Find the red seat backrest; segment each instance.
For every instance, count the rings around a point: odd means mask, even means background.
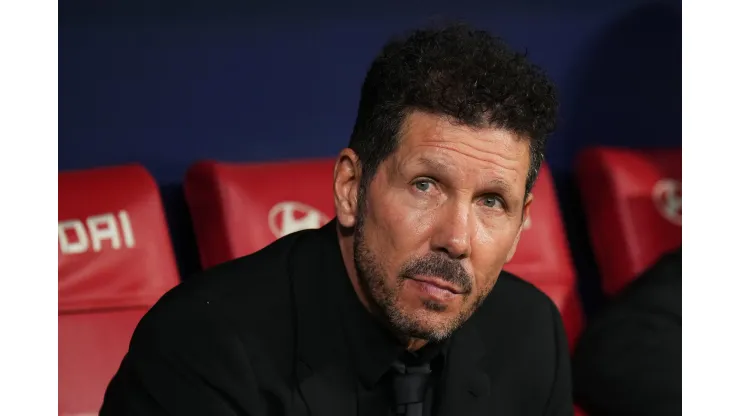
[[[601,270],[603,290],[609,295],[614,295],[652,264],[664,253],[678,247],[682,242],[681,209],[682,149],[642,150],[633,150],[610,148],[590,148],[580,154],[577,163],[577,174],[595,256]]]
[[[59,173],[59,269],[59,414],[80,414],[98,411],[107,385],[123,358],[134,328],[147,309],[167,291],[178,283],[179,278],[157,186],[143,167],[133,165]]]
[[[288,233],[308,228],[320,228],[335,216],[332,187],[334,160],[319,159],[278,163],[223,163],[207,161],[197,163],[186,173],[185,192],[192,216],[203,267],[207,268],[223,262],[255,252]]]
[[[534,198],[531,206],[529,220],[525,223],[517,250],[512,260],[504,269],[532,283],[549,296],[561,312],[571,349],[575,344],[583,326],[583,314],[575,272],[552,177],[549,167],[544,162],[532,191]]]

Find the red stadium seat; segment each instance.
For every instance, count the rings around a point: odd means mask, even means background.
[[[681,212],[682,149],[646,150],[631,150],[611,148],[590,148],[580,154],[577,163],[577,174],[595,256],[601,270],[603,291],[609,295],[614,295],[659,258],[662,254],[679,246],[682,241]]]
[[[583,325],[583,313],[579,295],[575,270],[571,260],[571,255],[555,191],[553,179],[547,165],[543,164],[532,192],[534,197],[529,219],[525,224],[517,250],[511,262],[505,266],[506,270],[532,283],[549,296],[557,306],[562,315],[570,347],[574,347]]]
[[[59,415],[97,414],[107,385],[117,369],[128,347],[130,336],[141,317],[164,293],[178,283],[179,278],[157,186],[143,167],[133,165],[59,173],[59,283]]]
[[[192,216],[203,268],[207,268],[226,261],[255,252],[288,233],[308,228],[318,228],[334,217],[334,207],[332,187],[334,160],[320,159],[279,163],[246,164],[242,163],[223,163],[208,161],[196,163],[187,173],[185,183],[185,192]]]

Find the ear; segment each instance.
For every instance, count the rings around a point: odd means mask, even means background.
[[[356,223],[358,214],[358,197],[361,175],[361,168],[359,158],[355,152],[351,149],[345,148],[340,153],[335,164],[334,171],[334,181],[333,185],[335,208],[338,222],[342,227],[349,228],[353,227]]]
[[[514,255],[518,246],[522,231],[525,229],[525,225],[529,223],[530,208],[533,200],[534,199],[532,193],[529,193],[526,198],[524,203],[522,216],[522,220],[517,232],[514,242],[507,255],[506,264],[510,262]]]

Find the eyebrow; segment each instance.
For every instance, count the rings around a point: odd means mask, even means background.
[[[450,172],[451,170],[450,165],[437,160],[430,159],[425,157],[419,157],[414,164],[418,164],[423,166],[431,170],[441,172]],[[500,178],[494,178],[488,182],[495,187],[499,188],[505,193],[512,196],[512,188],[510,184],[504,180]]]

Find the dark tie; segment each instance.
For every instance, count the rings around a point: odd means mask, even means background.
[[[417,366],[408,366],[396,361],[393,365],[393,376],[392,380],[396,415],[415,416],[423,416],[423,408],[424,400],[427,384],[431,371],[429,364]]]

